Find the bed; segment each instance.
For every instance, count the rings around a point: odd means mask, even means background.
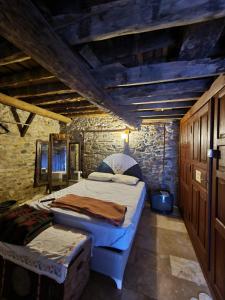
[[[144,204],[146,195],[146,189],[144,181],[139,181],[136,186],[112,182],[106,182],[87,180],[83,179],[78,183],[49,195],[42,199],[33,203],[34,206],[38,208],[51,209],[54,213],[56,223],[62,224],[70,227],[79,228],[91,233],[93,240],[93,253],[91,261],[91,268],[95,271],[99,272],[111,277],[116,283],[118,289],[122,288],[123,275],[132,245],[135,234]],[[127,206],[127,210],[124,222],[121,226],[114,226],[104,221],[68,210],[57,208],[50,208],[48,202],[39,202],[44,199],[48,199],[53,197],[57,198],[67,194],[75,194],[81,196],[86,196],[106,201],[110,201]],[[128,158],[122,157],[122,161],[118,164],[118,156],[115,157],[116,163],[111,160],[112,172],[116,172],[125,173],[124,169],[124,165]],[[132,161],[131,171],[138,167],[133,168],[137,163]],[[105,172],[105,161],[102,165]],[[113,166],[116,167],[116,171],[113,171]],[[117,167],[121,164],[121,168]]]

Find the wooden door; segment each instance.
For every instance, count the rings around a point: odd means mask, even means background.
[[[208,189],[208,160],[207,153],[209,146],[209,139],[210,129],[208,104],[207,104],[195,114],[190,121],[192,130],[190,134],[191,142],[191,168],[190,191],[191,189],[189,208],[190,215],[189,226],[189,231],[191,235],[199,258],[205,271],[207,272],[209,267],[209,262],[208,258],[209,250],[209,241],[208,237],[209,233],[209,221],[208,216],[209,212]]]
[[[216,295],[217,299],[221,300],[225,300],[225,96],[221,97],[216,97],[215,100],[214,127],[214,146],[213,173],[212,213],[212,259],[211,263],[212,275],[212,281]]]

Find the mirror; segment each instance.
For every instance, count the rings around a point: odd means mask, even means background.
[[[81,146],[79,142],[71,141],[69,139],[65,134],[50,134],[49,142],[40,140],[37,140],[36,145],[36,156],[35,179],[35,186],[48,185],[49,192],[63,188],[68,185],[73,184],[79,180],[81,168]]]
[[[49,156],[49,187],[50,193],[54,187],[56,187],[60,189],[67,185],[68,181],[68,175],[67,177],[68,169],[68,141],[66,135],[62,134],[50,134]]]
[[[49,144],[47,141],[37,140],[36,143],[36,162],[35,171],[34,184],[35,186],[39,186],[46,185],[48,182],[48,158]]]

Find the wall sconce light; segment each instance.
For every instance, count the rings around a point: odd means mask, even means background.
[[[121,133],[121,138],[127,143],[128,143],[129,135],[130,132],[129,129],[126,129],[125,131]]]

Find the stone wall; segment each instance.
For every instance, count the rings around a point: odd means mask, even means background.
[[[121,138],[121,132],[115,130],[125,129],[126,125],[120,120],[111,116],[105,116],[103,117],[75,118],[70,126],[62,126],[61,131],[69,133],[73,137],[81,136],[84,144],[83,149],[83,172],[86,177],[90,172],[95,171],[102,159],[111,154],[121,152],[128,154],[135,158],[140,165],[144,176],[144,179],[152,190],[161,188],[170,190],[177,199],[178,167],[178,152],[179,126],[179,122],[155,123],[148,125],[143,125],[139,131],[131,131],[129,138],[129,143],[127,146]]]
[[[56,121],[36,115],[32,123],[25,136],[21,138],[16,124],[6,123],[2,123],[11,131],[6,134],[0,134],[0,201],[10,199],[14,199],[22,201],[28,200],[38,194],[44,193],[46,187],[39,187],[33,188],[34,170],[35,165],[36,143],[36,139],[48,140],[50,133],[59,133],[59,123]],[[15,122],[10,111],[9,107],[0,104],[0,124],[2,120],[11,122]],[[22,122],[25,122],[29,114],[29,113],[18,110],[19,115]],[[0,129],[0,133],[4,133],[2,129]]]

